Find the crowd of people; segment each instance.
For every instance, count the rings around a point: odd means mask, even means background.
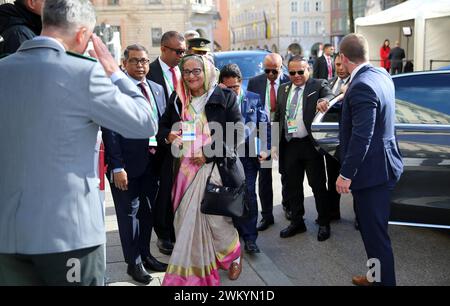
[[[0,156],[7,180],[1,180],[0,188],[0,284],[102,285],[105,277],[105,239],[104,214],[98,191],[98,182],[93,165],[97,134],[101,130],[106,153],[107,172],[117,217],[120,238],[128,274],[137,282],[148,284],[152,279],[149,271],[165,272],[163,285],[172,286],[189,285],[208,286],[220,284],[219,269],[227,270],[230,280],[237,280],[243,268],[243,252],[255,257],[260,250],[256,242],[258,234],[274,224],[272,163],[278,160],[281,177],[283,208],[290,224],[280,232],[280,238],[286,239],[306,231],[303,183],[305,172],[314,195],[318,217],[317,241],[325,241],[331,237],[330,222],[340,218],[340,194],[353,193],[356,227],[360,230],[368,258],[378,258],[381,263],[380,285],[395,285],[394,259],[388,232],[389,196],[402,171],[402,163],[394,133],[395,100],[393,83],[388,73],[369,64],[367,41],[361,35],[349,34],[340,44],[339,55],[333,58],[334,51],[332,45],[325,45],[323,54],[315,63],[312,76],[308,60],[295,53],[288,61],[288,76],[283,73],[281,55],[269,53],[264,60],[264,73],[251,79],[246,91],[242,86],[242,74],[237,64],[229,64],[218,70],[209,54],[209,42],[191,30],[183,35],[176,31],[167,31],[161,37],[161,55],[152,61],[145,47],[137,43],[126,47],[121,68],[117,65],[105,46],[94,33],[95,10],[88,0],[23,1],[21,5],[28,8],[31,2],[42,4],[42,31],[19,45],[16,52],[0,60],[0,90],[4,95],[0,103],[0,118],[4,127],[0,141],[6,145]],[[245,174],[248,213],[240,218],[201,213],[200,207],[208,182],[229,187],[226,165],[229,151],[240,154],[237,160]],[[340,127],[340,149],[337,156],[325,156],[316,150],[311,134],[311,124],[317,112],[327,110],[331,99],[337,96],[341,100]],[[67,260],[77,257],[81,268],[79,277],[74,282],[67,278]],[[168,263],[159,262],[151,253],[151,236],[153,229],[158,237],[156,246],[162,254],[171,255]],[[366,276],[352,278],[356,285],[368,285],[370,280]],[[92,58],[84,56],[89,41],[93,43]],[[262,207],[260,224],[258,224],[258,196]],[[256,195],[257,177],[260,191]]]

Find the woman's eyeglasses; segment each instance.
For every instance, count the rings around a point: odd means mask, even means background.
[[[295,76],[297,74],[301,76],[304,75],[305,71],[304,70],[301,70],[297,71],[289,71],[289,75],[291,76]]]
[[[172,48],[168,46],[164,46],[164,47],[169,49],[173,51],[179,56],[183,56],[186,52],[186,50],[184,49],[178,49]]]
[[[266,74],[268,74],[273,73],[271,74],[276,75],[280,72],[276,69],[266,69],[264,70]]]
[[[189,77],[191,73],[192,74],[195,76],[199,76],[202,72],[202,69],[198,68],[194,68],[193,70],[185,69],[181,70],[183,77]]]

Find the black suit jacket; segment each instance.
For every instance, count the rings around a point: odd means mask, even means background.
[[[169,101],[170,96],[169,95],[169,94],[163,74],[162,68],[159,61],[158,57],[156,60],[151,63],[149,67],[150,69],[148,75],[147,73],[147,78],[152,81],[162,86],[163,87],[166,101]]]
[[[257,76],[250,79],[248,85],[247,90],[255,93],[259,94],[261,101],[262,105],[266,106],[266,100],[265,102],[266,94],[267,78],[265,74],[261,74]],[[283,74],[281,77],[280,81],[280,85],[284,84],[290,81],[289,77],[287,75]]]
[[[120,168],[124,168],[129,178],[135,178],[141,176],[145,171],[149,162],[149,139],[131,139],[125,138],[118,133],[105,128],[102,128],[106,162],[110,170]],[[158,84],[148,81],[148,85],[157,105],[159,118],[165,111],[166,105],[166,101],[163,95],[163,89]]]
[[[303,103],[302,107],[303,111],[303,120],[309,135],[311,136],[311,125],[316,113],[316,108],[318,99],[323,98],[332,99],[333,95],[326,80],[319,80],[311,78],[306,83],[303,96]],[[278,103],[275,115],[275,122],[280,122],[279,135],[279,139],[284,138],[285,120],[286,107],[288,96],[292,86],[292,82],[281,85],[278,91]]]
[[[314,64],[313,77],[316,79],[323,79],[327,80],[328,78],[328,67],[326,59],[324,55],[323,55],[317,59]],[[332,76],[336,75],[335,74],[334,60],[332,58],[331,62],[332,68]]]

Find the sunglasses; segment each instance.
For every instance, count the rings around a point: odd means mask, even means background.
[[[276,69],[266,69],[264,70],[266,74],[270,74],[271,73],[275,75],[276,75],[280,72]]]
[[[302,74],[303,76],[305,72],[304,70],[300,70],[298,71],[289,71],[289,75],[291,76],[295,76],[297,74],[301,76]]]
[[[186,52],[186,50],[184,49],[178,49],[172,48],[168,46],[163,46],[166,48],[170,49],[170,50],[175,52],[178,56],[183,56]]]

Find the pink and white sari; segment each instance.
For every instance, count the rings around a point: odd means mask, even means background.
[[[208,93],[201,97],[193,99],[183,116],[186,121],[195,119],[196,135],[195,141],[189,142],[183,142],[183,152],[172,190],[172,202],[175,213],[174,224],[176,241],[163,282],[163,286],[220,286],[219,268],[227,270],[235,259],[239,257],[241,252],[238,232],[235,228],[231,218],[221,216],[207,215],[200,212],[200,205],[203,198],[207,180],[212,168],[212,163],[206,164],[200,167],[192,163],[190,157],[201,151],[203,146],[211,142],[210,133],[204,109],[209,95]],[[220,185],[222,180],[216,166],[211,177],[211,182]]]

